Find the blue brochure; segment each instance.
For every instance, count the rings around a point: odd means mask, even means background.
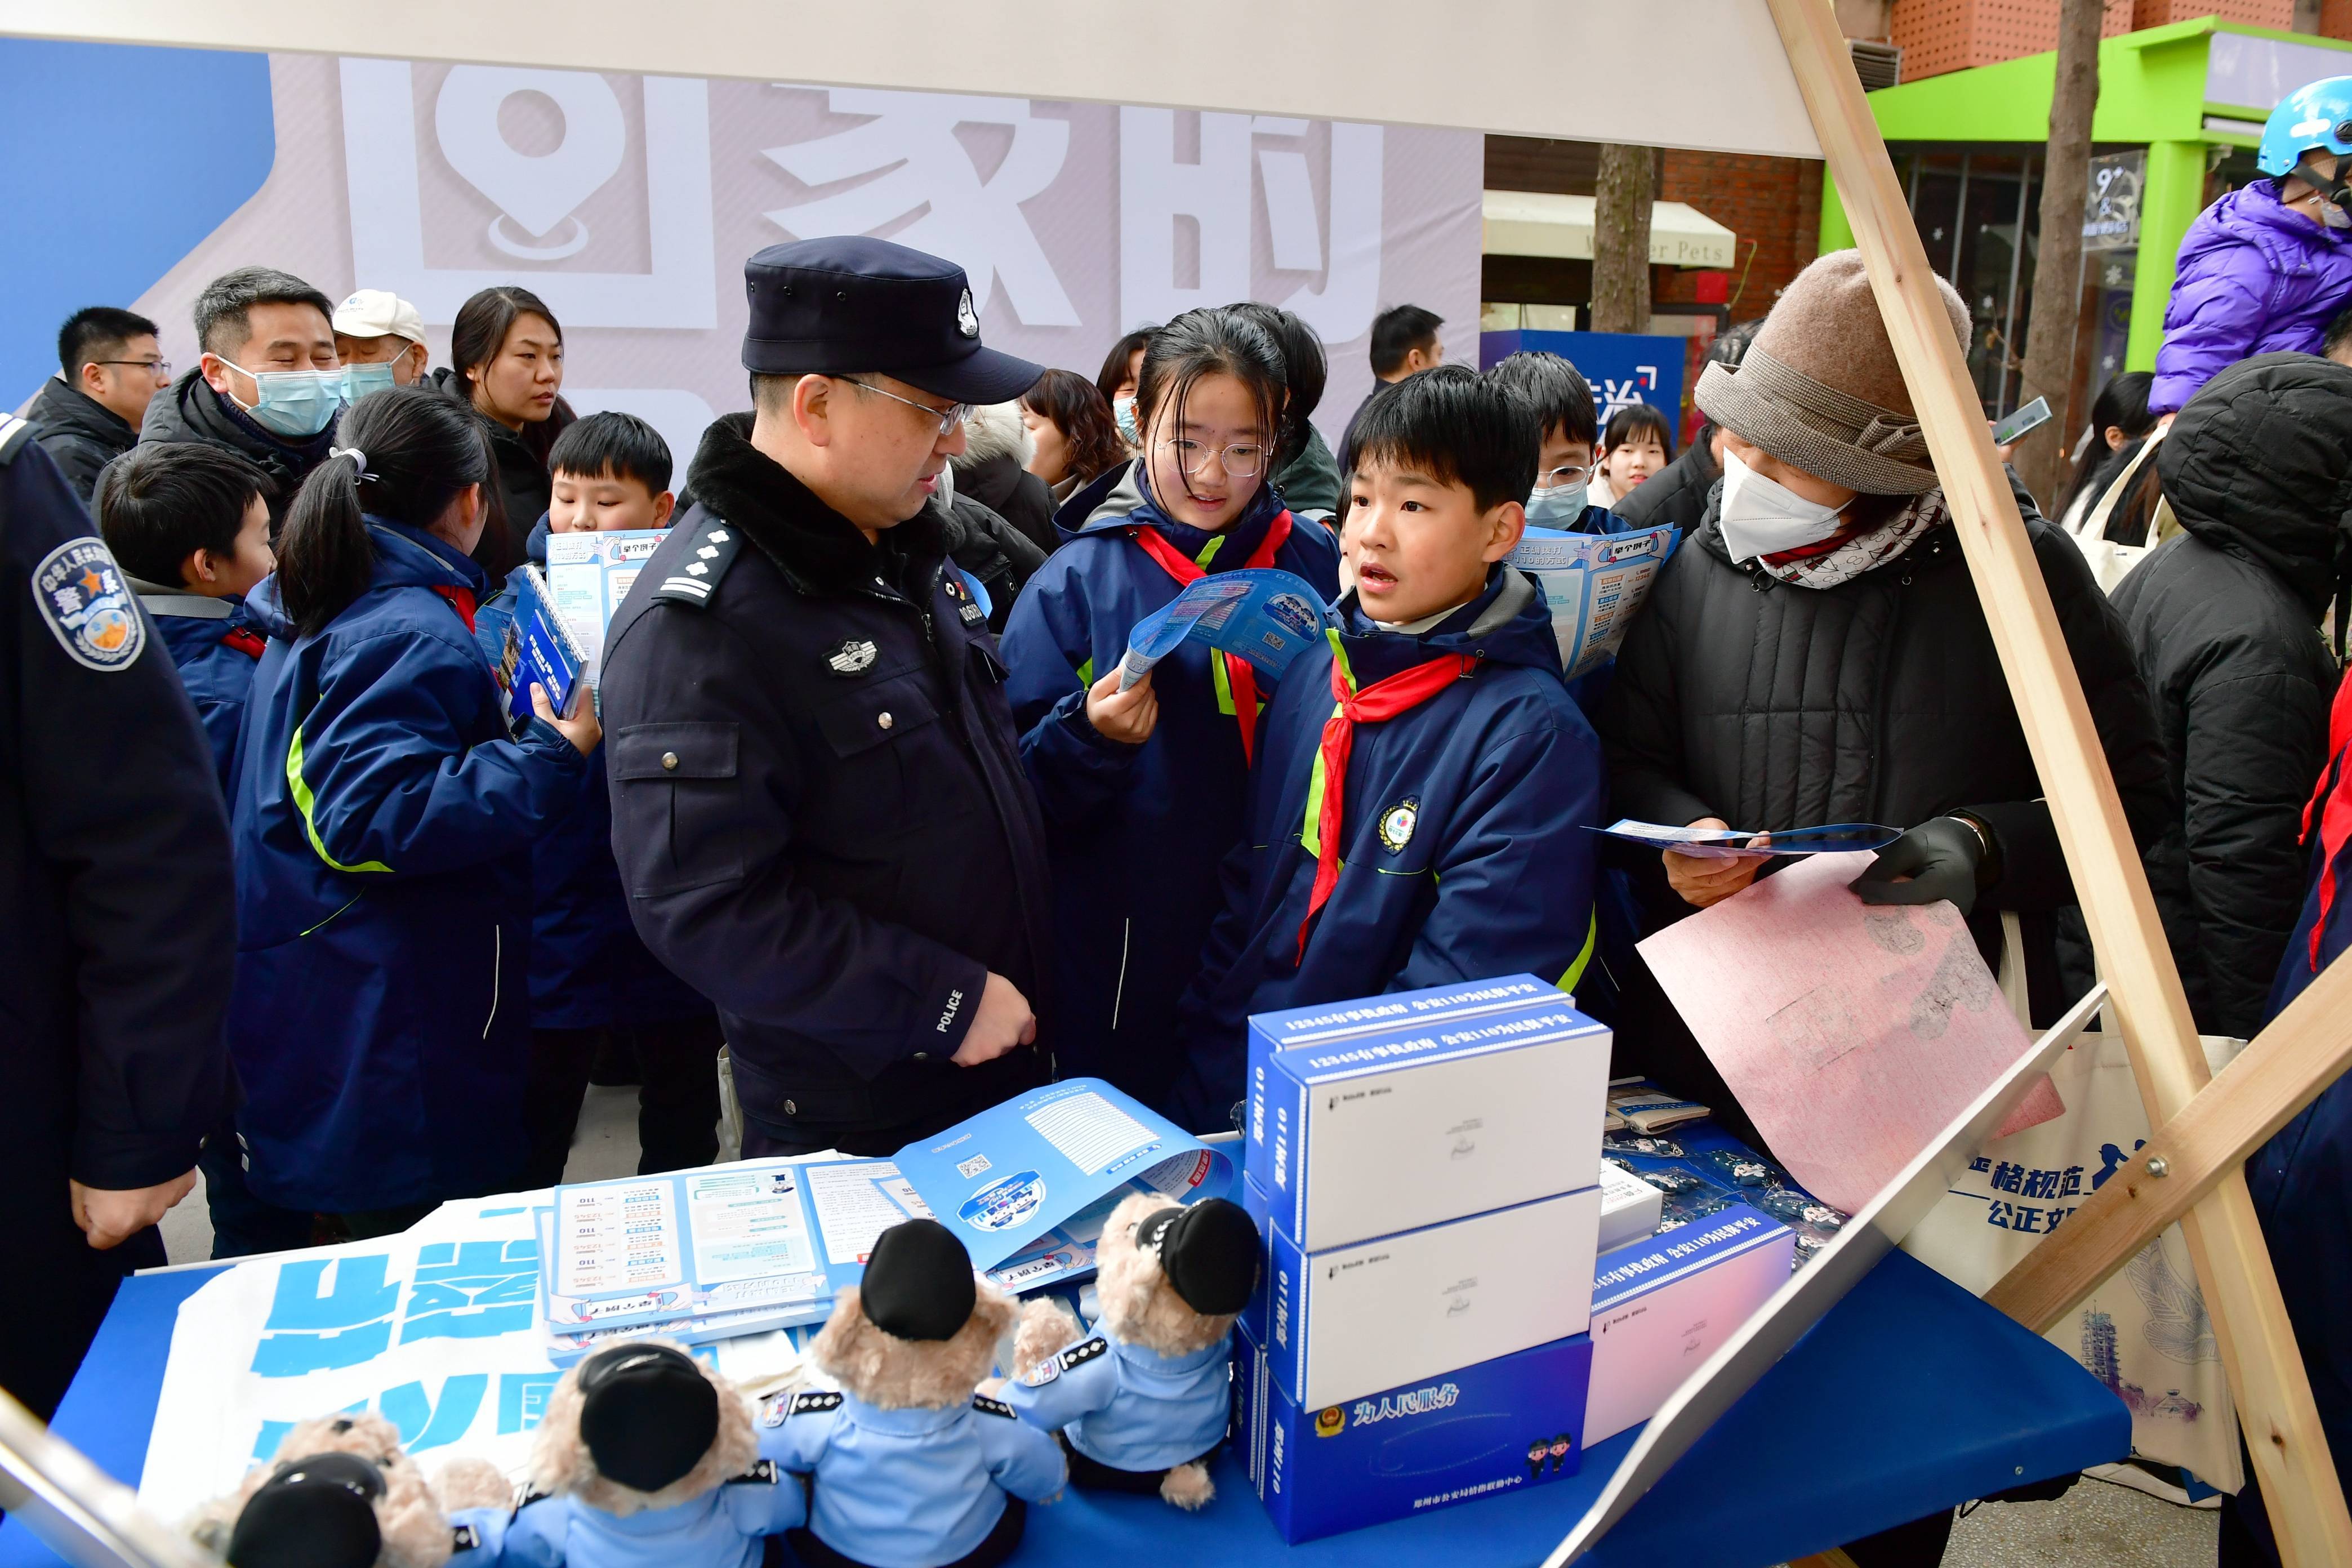
[[[979,1270],[996,1270],[1019,1255],[1039,1264],[1084,1246],[1087,1253],[1108,1211],[1105,1202],[1130,1190],[1157,1191],[1183,1202],[1225,1194],[1234,1178],[1231,1160],[1101,1079],[1082,1078],[1056,1083],[1005,1102],[896,1153],[895,1165],[936,1216],[963,1241]],[[1062,1272],[1016,1270],[1015,1289],[1032,1287]]]
[[[1198,578],[1168,605],[1136,623],[1121,668],[1121,690],[1133,687],[1154,666],[1185,640],[1197,640],[1244,658],[1276,680],[1303,648],[1321,639],[1331,622],[1328,611],[1311,585],[1293,574],[1271,568],[1245,568]]]
[[[1583,535],[1537,526],[1528,527],[1521,542],[1504,559],[1535,577],[1542,587],[1561,653],[1565,675],[1570,680],[1614,657],[1657,574],[1678,543],[1680,531],[1669,524],[1645,531],[1613,535]]]
[[[546,580],[536,566],[526,563],[510,579],[516,594],[513,617],[507,630],[501,672],[509,687],[509,712],[519,721],[535,714],[530,690],[534,683],[545,689],[555,714],[569,717],[586,685],[582,677],[591,662],[586,652],[557,610]]]
[[[1902,836],[1902,830],[1880,825],[1862,823],[1838,824],[1763,832],[1677,826],[1622,819],[1604,828],[1591,829],[1615,838],[1698,858],[1727,858],[1745,855],[1789,856],[1879,850]]]

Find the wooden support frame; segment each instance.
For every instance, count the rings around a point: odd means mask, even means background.
[[[1910,213],[1828,5],[1822,0],[1767,0],[1864,263],[1947,498],[2108,983],[2151,1125],[2165,1130],[2210,1079],[2136,847],[2033,552],[1996,454]],[[2352,1525],[2242,1173],[2232,1167],[2181,1217],[2275,1535],[2288,1568],[2352,1563]],[[2098,1229],[2078,1214],[2066,1231]]]

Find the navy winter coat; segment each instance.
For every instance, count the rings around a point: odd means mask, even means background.
[[[317,634],[298,637],[269,578],[247,600],[271,640],[255,678],[232,816],[237,863],[239,948],[230,1018],[231,1050],[248,1099],[239,1116],[254,1193],[273,1205],[330,1212],[381,1209],[494,1190],[517,1175],[524,1152],[521,1104],[527,1055],[530,844],[580,792],[584,759],[542,720],[510,737],[503,694],[469,627],[482,572],[447,544],[397,523],[371,518],[372,586]]]
[[[1217,864],[1241,837],[1249,772],[1223,662],[1200,643],[1186,641],[1154,669],[1160,720],[1141,747],[1113,742],[1097,734],[1084,715],[1087,686],[1123,658],[1134,625],[1175,598],[1182,586],[1129,535],[1148,526],[1213,573],[1243,567],[1283,511],[1279,496],[1266,488],[1222,535],[1174,523],[1150,500],[1132,464],[1084,489],[1060,513],[1066,542],[1028,584],[1003,638],[1024,758],[1048,823],[1053,884],[1056,1062],[1061,1076],[1099,1076],[1149,1103],[1161,1100],[1176,1079],[1182,1055],[1172,1016],[1220,907]],[[1298,574],[1327,600],[1336,592],[1337,548],[1325,528],[1300,521],[1275,552],[1273,566]]]
[[[225,801],[233,795],[235,754],[256,670],[265,640],[242,600],[215,598],[135,581],[131,584],[151,616],[200,719],[212,749]]]
[[[1360,689],[1446,652],[1477,656],[1476,671],[1390,721],[1356,725],[1345,790],[1341,871],[1299,957],[1299,930],[1309,905],[1318,860],[1303,841],[1324,724],[1334,712],[1331,650],[1309,650],[1290,668],[1266,715],[1244,841],[1223,868],[1226,902],[1181,1010],[1188,1059],[1168,1113],[1186,1127],[1222,1131],[1243,1094],[1249,1015],[1528,971],[1573,990],[1592,952],[1595,835],[1605,791],[1600,741],[1563,688],[1558,647],[1540,588],[1522,573],[1496,566],[1482,596],[1424,635],[1382,632],[1363,616],[1352,592],[1339,605],[1346,626],[1332,641]]]

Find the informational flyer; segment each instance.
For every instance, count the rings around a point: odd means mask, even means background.
[[[1322,638],[1330,622],[1328,610],[1311,585],[1293,574],[1271,568],[1245,568],[1201,577],[1182,590],[1173,601],[1136,623],[1121,667],[1121,690],[1130,688],[1181,644],[1192,639],[1247,659],[1255,667],[1277,680],[1300,651]]]
[[[605,630],[648,560],[668,536],[666,529],[550,533],[546,576],[555,607],[588,658],[590,685],[595,683]]]
[[[1568,678],[1573,679],[1614,658],[1656,575],[1679,542],[1680,531],[1669,525],[1642,531],[1611,535],[1575,534],[1531,526],[1506,561],[1533,575],[1543,588]]]
[[[1014,1287],[1022,1289],[1093,1266],[1093,1238],[1099,1234],[1101,1215],[1094,1215],[1091,1234],[1081,1217],[1131,1190],[1153,1190],[1186,1202],[1225,1194],[1234,1178],[1231,1160],[1101,1079],[1076,1078],[1020,1096],[897,1153],[896,1166],[937,1217],[964,1241],[977,1268],[993,1277],[1010,1266],[1052,1263],[1052,1272],[1026,1271]]]
[[[1597,831],[1615,838],[1701,858],[1729,858],[1743,856],[1790,856],[1879,850],[1902,836],[1902,830],[1876,824],[1856,823],[1817,826],[1766,832],[1737,829],[1711,829],[1622,819]]]

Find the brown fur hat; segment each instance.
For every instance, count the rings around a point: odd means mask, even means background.
[[[1142,1221],[1160,1209],[1181,1207],[1172,1200],[1154,1194],[1134,1193],[1120,1200],[1105,1224],[1097,1247],[1097,1291],[1101,1326],[1115,1338],[1171,1358],[1201,1351],[1224,1338],[1239,1314],[1202,1315],[1180,1297],[1156,1257],[1139,1245],[1138,1232]]]
[[[530,1474],[534,1489],[551,1495],[572,1495],[603,1512],[619,1517],[674,1506],[699,1496],[750,1469],[759,1457],[751,1404],[707,1363],[697,1359],[693,1364],[715,1388],[719,1415],[718,1432],[701,1459],[684,1476],[654,1492],[641,1491],[601,1473],[582,1431],[581,1363],[566,1370],[551,1393],[530,1449]],[[682,1349],[668,1340],[650,1339],[631,1343],[650,1343]]]
[[[811,1363],[837,1381],[844,1391],[877,1409],[948,1408],[969,1401],[995,1362],[999,1340],[1013,1329],[1020,1309],[1008,1292],[981,1282],[971,1317],[950,1339],[935,1341],[896,1338],[867,1318],[857,1288],[844,1288],[830,1319],[809,1348]]]
[[[366,1459],[383,1473],[385,1491],[373,1502],[382,1542],[375,1568],[442,1568],[452,1553],[452,1531],[446,1513],[415,1462],[407,1455],[392,1423],[377,1414],[327,1415],[299,1423],[282,1438],[272,1462],[251,1468],[236,1492],[205,1506],[187,1522],[187,1534],[215,1553],[224,1553],[247,1502],[281,1469],[301,1459],[326,1453],[349,1454]]]

